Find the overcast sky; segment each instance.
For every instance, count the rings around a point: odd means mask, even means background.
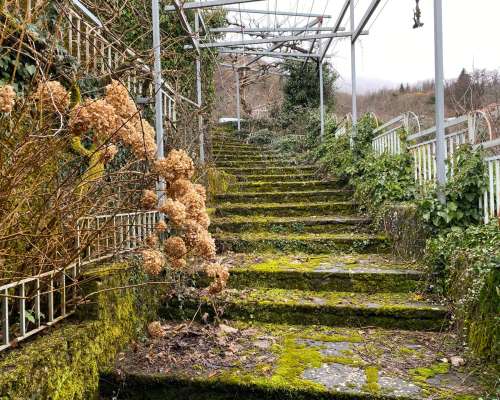
[[[377,12],[368,26],[372,23],[369,36],[365,36],[358,42],[357,57],[359,87],[360,91],[386,86],[398,85],[402,82],[410,83],[432,78],[434,74],[433,31],[433,0],[420,0],[424,27],[416,30],[412,29],[415,0],[383,0]],[[455,78],[463,67],[468,69],[477,68],[500,69],[500,0],[443,0],[444,32],[445,78]],[[264,2],[242,5],[241,8],[265,8],[291,11],[325,13],[330,14],[334,17],[325,22],[324,26],[332,26],[344,0],[269,0]],[[329,60],[341,75],[340,85],[344,89],[350,88],[350,46],[348,40],[337,40],[332,49],[334,57]],[[362,16],[372,0],[357,0],[356,9],[356,23]],[[260,21],[261,26],[276,23],[272,15]],[[292,18],[287,25],[302,25],[307,20]],[[343,23],[348,29],[349,14]]]

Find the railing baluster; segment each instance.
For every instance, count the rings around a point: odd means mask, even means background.
[[[67,270],[63,269],[61,275],[61,316],[64,317],[66,316],[66,271]]]
[[[40,295],[41,297],[40,290],[40,280],[38,277],[35,281],[35,292],[36,290],[35,299],[35,318],[36,326],[38,329],[41,325],[41,320]]]
[[[3,295],[2,300],[2,327],[3,341],[3,345],[8,345],[10,341],[9,334],[10,336],[9,328],[8,299],[8,289],[4,289],[2,295]]]
[[[25,288],[25,284],[21,282],[20,286],[19,295],[20,296],[19,303],[19,314],[20,332],[20,336],[24,336],[26,333],[26,309]]]
[[[52,272],[49,276],[48,295],[48,322],[51,323],[54,321],[54,275]]]

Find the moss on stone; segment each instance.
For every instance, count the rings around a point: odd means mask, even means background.
[[[449,372],[450,366],[448,363],[437,363],[431,365],[427,367],[414,368],[409,371],[415,381],[425,383],[427,379],[432,378],[439,374],[445,374]]]
[[[379,393],[380,391],[380,386],[378,382],[379,374],[379,372],[378,367],[374,366],[370,366],[364,369],[366,382],[363,388],[364,390],[370,393]]]
[[[92,303],[79,312],[80,320],[68,320],[53,328],[46,334],[23,344],[18,348],[9,352],[0,361],[0,397],[13,400],[38,399],[64,400],[68,399],[79,400],[93,399],[98,397],[99,374],[102,369],[112,365],[116,354],[141,332],[145,324],[155,312],[156,289],[149,288],[142,290],[114,290],[101,292],[91,299]],[[138,269],[130,269],[128,264],[112,264],[104,267],[99,274],[100,278],[85,286],[88,293],[96,290],[123,286],[144,278]]]

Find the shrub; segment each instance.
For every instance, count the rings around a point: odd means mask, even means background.
[[[429,240],[427,244],[425,262],[433,276],[436,285],[435,290],[446,297],[453,305],[458,328],[467,334],[469,344],[472,351],[477,355],[484,358],[495,360],[500,356],[499,342],[500,280],[500,231],[497,220],[487,225],[470,226],[466,228],[453,228],[447,232]]]
[[[256,131],[249,134],[246,140],[249,143],[259,145],[267,145],[271,144],[271,143],[276,136],[276,133],[271,131],[268,129],[261,129]]]

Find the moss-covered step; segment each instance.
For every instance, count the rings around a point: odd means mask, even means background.
[[[310,201],[314,202],[323,201],[346,201],[352,199],[352,191],[339,189],[330,189],[328,190],[302,191],[276,192],[234,192],[216,195],[216,201],[226,203],[236,202],[237,203],[251,203],[274,202],[295,202]]]
[[[275,169],[283,167],[294,167],[292,166],[300,167],[295,160],[273,159],[263,159],[258,161],[253,160],[225,161],[218,160],[216,163],[217,167],[224,168],[228,168],[232,167],[239,168],[247,168],[245,167],[254,168],[266,168]]]
[[[285,203],[281,202],[273,203],[221,203],[216,206],[215,215],[220,217],[240,215],[241,216],[319,216],[330,215],[352,215],[356,210],[356,203],[349,201],[325,201],[323,202],[295,202]]]
[[[219,153],[221,154],[216,154],[214,158],[216,162],[219,161],[249,161],[272,160],[283,160],[282,156],[278,154],[272,153],[266,154],[268,153],[260,154],[262,153],[250,154],[233,154]]]
[[[346,232],[363,232],[367,230],[370,219],[356,216],[321,216],[299,217],[269,217],[253,216],[247,217],[233,216],[231,217],[221,217],[212,219],[211,228],[211,232],[260,232],[265,231],[279,233],[323,233]]]
[[[214,234],[218,248],[221,252],[225,251],[242,252],[240,253],[263,251],[294,252],[302,252],[312,254],[321,254],[331,252],[357,252],[361,253],[382,252],[386,251],[388,246],[387,239],[383,236],[379,235],[339,233],[313,233],[291,234],[283,234],[267,232],[257,232],[255,233],[218,233]]]
[[[289,181],[314,180],[316,175],[312,172],[302,173],[304,172],[297,172],[296,170],[292,170],[290,173],[274,174],[266,174],[264,173],[251,175],[253,174],[241,174],[237,176],[237,181],[245,181],[252,182],[250,181],[265,182],[280,182]]]
[[[309,255],[305,254],[285,255],[268,254],[258,256],[256,261],[251,261],[239,263],[230,268],[230,288],[271,288],[294,289],[317,291],[336,291],[373,293],[394,292],[410,292],[415,290],[423,277],[423,273],[415,269],[414,265],[401,263],[379,254],[325,255]]]
[[[241,152],[247,152],[252,151],[250,152],[258,153],[264,151],[271,151],[268,149],[264,148],[260,146],[244,144],[225,144],[218,146],[214,147],[213,152],[216,153],[232,152],[236,153]]]
[[[335,189],[342,189],[346,187],[340,180],[332,179],[330,180],[314,180],[294,181],[272,182],[252,181],[254,182],[238,182],[231,185],[230,190],[232,192],[246,191],[251,192],[282,192],[306,190],[305,191]]]
[[[223,168],[226,172],[233,175],[242,176],[258,176],[281,175],[311,174],[314,174],[318,168],[311,166],[297,166],[274,168],[264,168],[252,166],[250,167],[227,167]],[[256,180],[259,181],[258,177]],[[299,180],[303,178],[301,177]]]
[[[224,149],[214,149],[213,153],[215,160],[218,156],[225,155],[234,155],[232,156],[248,155],[252,156],[257,154],[262,155],[270,156],[275,155],[279,155],[279,153],[275,151],[271,150],[266,150],[262,149],[258,150],[236,150],[228,149],[230,150]]]
[[[481,373],[472,366],[455,367],[437,360],[454,356],[461,345],[452,334],[431,332],[411,332],[398,330],[333,328],[326,326],[297,326],[229,321],[219,327],[173,322],[164,325],[166,336],[135,343],[117,359],[114,370],[109,371],[102,377],[101,396],[109,400],[118,392],[121,399],[161,400],[165,399],[194,400],[324,400],[359,399],[368,400],[441,399],[470,400],[481,397],[488,398],[488,389],[481,385]]]
[[[447,316],[449,311],[443,306],[423,301],[419,296],[409,293],[373,293],[318,291],[311,291],[275,288],[254,288],[245,290],[237,289],[228,289],[220,296],[221,304],[224,304],[223,316],[230,320],[255,321],[270,323],[303,324],[353,327],[377,327],[398,329],[440,331],[448,326]],[[159,312],[166,318],[192,318],[201,304],[200,316],[206,313],[213,316],[213,308],[210,299],[194,296],[185,300],[182,311],[176,301],[165,303],[165,309]]]

